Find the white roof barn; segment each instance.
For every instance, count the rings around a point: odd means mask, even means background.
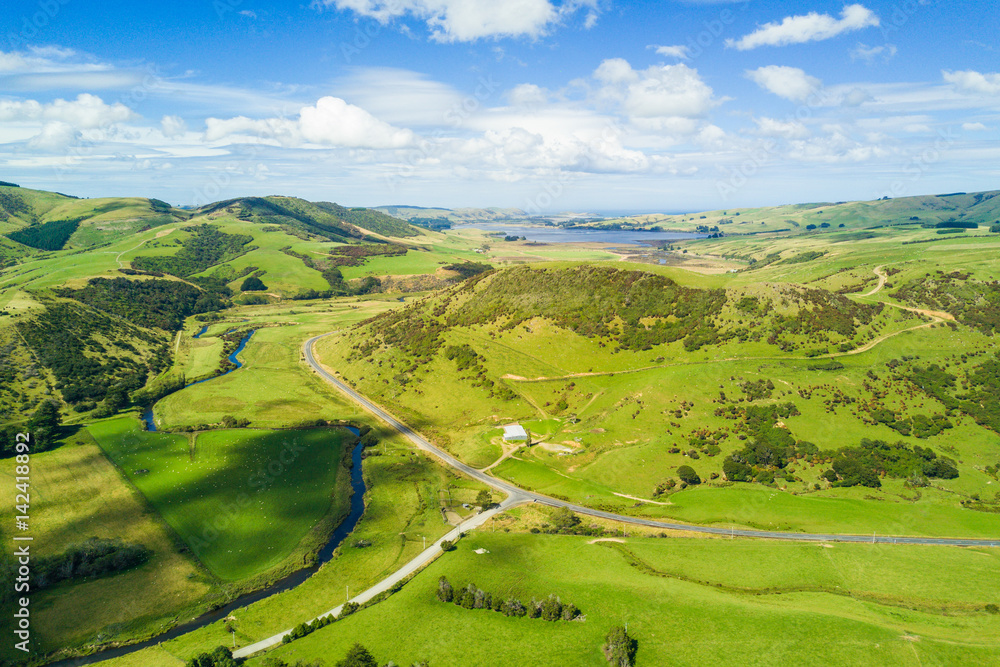
[[[506,441],[526,441],[528,438],[526,431],[520,424],[511,424],[503,427],[504,432],[503,439]]]

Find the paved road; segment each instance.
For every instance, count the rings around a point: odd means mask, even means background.
[[[508,498],[496,507],[472,516],[440,538],[401,568],[372,587],[354,597],[349,601],[361,604],[390,589],[396,584],[420,569],[443,552],[440,544],[445,540],[454,541],[463,533],[481,525],[496,514],[502,512],[519,503]],[[290,628],[275,635],[234,651],[234,657],[245,657],[280,644],[285,636],[293,632]],[[336,616],[341,612],[343,605],[339,605],[319,616]]]
[[[306,360],[319,375],[364,408],[405,436],[416,446],[436,457],[447,465],[508,495],[505,506],[527,502],[534,502],[554,507],[566,507],[579,514],[665,530],[696,532],[716,535],[818,542],[841,542],[1000,547],[1000,539],[981,539],[906,537],[799,533],[742,529],[728,529],[720,527],[681,524],[627,516],[599,510],[574,504],[523,489],[464,464],[448,453],[438,448],[377,405],[325,370],[315,358],[313,351],[315,341],[332,334],[325,334],[308,339],[303,347]]]

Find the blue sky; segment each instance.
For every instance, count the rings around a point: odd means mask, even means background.
[[[904,0],[853,3],[566,0],[319,0],[309,3],[208,0],[172,4],[39,0],[8,3],[0,21],[0,179],[85,196],[144,195],[188,205],[248,194],[286,194],[356,205],[510,206],[534,211],[674,211],[996,189],[1000,180],[1000,12],[993,3]]]

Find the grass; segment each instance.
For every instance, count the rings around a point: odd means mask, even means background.
[[[32,455],[31,500],[32,554],[36,557],[62,553],[69,544],[81,542],[91,537],[116,538],[145,545],[154,552],[150,561],[139,568],[110,577],[64,585],[32,593],[32,641],[40,653],[94,641],[122,641],[152,633],[176,615],[196,605],[214,590],[215,582],[199,564],[183,552],[171,531],[150,509],[144,498],[122,477],[84,430],[80,432],[59,449]],[[14,488],[13,464],[0,467],[0,478],[8,488]],[[0,519],[7,525],[13,525],[13,503],[0,509]],[[0,648],[0,658],[13,658],[9,641]]]
[[[398,665],[426,659],[432,664],[494,665],[501,654],[504,664],[607,665],[599,649],[611,626],[628,623],[629,633],[638,640],[637,665],[693,664],[708,661],[720,664],[983,664],[1000,659],[1000,617],[982,612],[982,605],[996,596],[977,594],[974,582],[985,583],[997,561],[995,554],[946,548],[870,547],[861,544],[852,548],[680,539],[629,539],[627,546],[654,566],[654,571],[631,564],[618,548],[576,537],[475,533],[459,543],[457,551],[444,555],[391,599],[272,652],[285,661],[340,658],[355,640],[367,646],[379,661],[394,660]],[[528,599],[554,593],[580,607],[586,617],[584,622],[550,623],[537,619],[509,619],[497,613],[464,609],[437,601],[434,593],[441,574],[457,586],[471,581],[486,591]],[[927,581],[941,567],[964,573],[971,582],[950,586],[955,576],[918,591],[909,581]],[[765,588],[776,582],[779,591],[757,594],[728,590],[724,587]],[[790,592],[816,585],[813,576],[834,592]],[[684,581],[690,572],[707,584]],[[739,572],[762,570],[742,581]],[[848,587],[853,597],[836,590],[836,586]],[[659,577],[658,568],[677,574]],[[771,563],[780,564],[770,577]],[[259,657],[251,665],[265,664]]]
[[[237,581],[253,577],[279,565],[292,553],[312,528],[330,511],[332,499],[346,492],[337,481],[345,430],[278,431],[229,430],[205,432],[192,439],[185,435],[142,432],[133,417],[125,417],[88,426],[106,453],[143,494],[211,572],[224,581]]]
[[[372,585],[400,567],[422,551],[424,536],[430,542],[452,528],[442,520],[440,509],[450,494],[453,508],[460,509],[461,503],[472,503],[482,486],[459,477],[437,465],[425,455],[414,453],[406,440],[390,434],[383,434],[384,455],[366,457],[363,465],[367,488],[365,513],[354,532],[338,550],[335,558],[300,586],[237,611],[233,614],[238,644],[246,645],[318,616],[344,601],[346,586],[354,594]],[[106,663],[109,667],[181,665],[192,656],[221,644],[232,646],[232,637],[219,622],[187,635]],[[362,538],[372,545],[363,549],[350,546]]]
[[[183,389],[160,400],[154,410],[158,424],[165,426],[217,423],[226,415],[250,419],[253,426],[280,427],[317,419],[329,420],[363,418],[361,410],[348,402],[310,371],[301,359],[301,345],[309,337],[398,304],[385,301],[372,301],[360,304],[344,303],[332,307],[325,304],[321,312],[301,311],[302,306],[277,308],[268,306],[242,309],[239,326],[272,324],[258,330],[239,356],[244,368],[221,377]],[[221,344],[213,336],[234,327],[233,322],[214,325],[199,340],[181,339],[188,352],[179,359],[177,366],[186,371],[189,379],[196,377],[194,368],[212,369],[218,366]],[[276,320],[285,326],[272,326]]]

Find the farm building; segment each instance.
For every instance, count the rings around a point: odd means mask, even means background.
[[[527,441],[528,437],[524,428],[518,424],[511,424],[503,427],[504,432],[503,439],[506,441]]]

